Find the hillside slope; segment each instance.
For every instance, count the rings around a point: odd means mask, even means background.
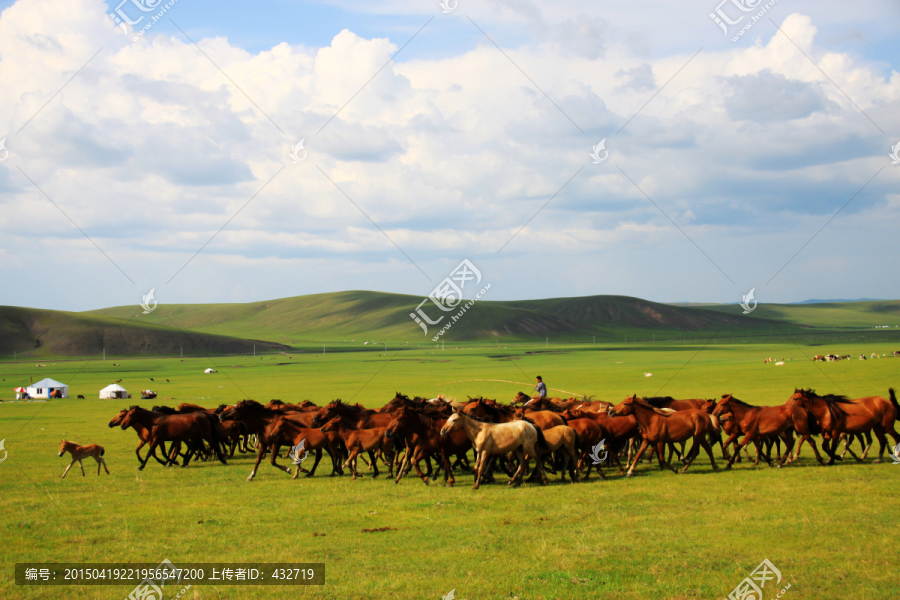
[[[250,337],[288,344],[340,341],[384,340],[417,343],[429,341],[454,313],[442,313],[429,302],[423,308],[433,320],[444,314],[445,318],[438,326],[430,326],[427,335],[409,316],[423,299],[413,296],[364,291],[349,291],[288,298],[244,304],[164,305],[147,317],[149,322],[166,323],[170,317],[183,328],[212,333]],[[509,340],[533,340],[549,337],[617,339],[625,335],[651,334],[677,336],[679,332],[714,332],[723,329],[748,333],[758,330],[763,326],[758,319],[743,317],[737,307],[728,307],[727,311],[693,307],[677,307],[625,296],[595,296],[590,297],[521,301],[478,302],[444,335],[447,340],[485,340],[499,338]],[[90,314],[121,318],[132,313],[133,307],[116,307],[91,312]]]
[[[183,349],[184,355],[252,353],[254,343],[258,351],[287,349],[279,344],[190,331],[149,323],[137,318],[129,321],[137,311],[136,307],[130,308],[126,319],[80,313],[4,306],[0,306],[0,354],[38,357],[45,356],[92,356],[105,349],[108,356],[125,355],[178,355]]]

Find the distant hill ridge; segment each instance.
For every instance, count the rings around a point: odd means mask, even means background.
[[[226,354],[251,352],[254,344],[259,352],[289,349],[330,342],[387,341],[393,343],[428,344],[453,313],[442,313],[428,301],[423,308],[433,321],[443,315],[441,323],[430,327],[426,335],[411,317],[422,297],[369,291],[344,291],[248,303],[216,304],[160,304],[154,312],[145,316],[137,306],[114,307],[80,313],[0,306],[0,354],[11,355],[13,351],[44,355],[90,356],[105,348],[110,355],[173,355],[183,346],[186,354]],[[595,296],[513,301],[479,301],[443,335],[446,341],[491,341],[586,340],[656,339],[706,335],[745,335],[773,333],[773,320],[783,334],[819,328],[900,325],[900,301],[780,305],[764,304],[747,316],[735,305],[676,306],[625,296],[600,295]]]

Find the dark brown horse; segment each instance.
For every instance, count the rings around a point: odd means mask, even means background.
[[[153,451],[158,445],[166,441],[177,442],[183,442],[189,446],[182,467],[186,467],[192,455],[199,450],[204,440],[208,442],[218,458],[223,464],[227,464],[224,456],[222,455],[216,430],[214,417],[204,413],[165,415],[146,410],[133,405],[126,413],[121,422],[120,427],[125,430],[134,423],[139,423],[144,427],[150,430],[150,451],[138,470],[143,470]]]
[[[857,434],[873,431],[880,443],[879,457],[873,462],[878,463],[882,462],[887,443],[885,433],[890,434],[895,443],[900,443],[900,437],[894,428],[900,409],[893,388],[889,388],[890,400],[876,396],[860,398],[852,400],[844,396],[830,394],[821,397],[811,389],[796,389],[787,404],[797,404],[810,412],[832,442],[830,449],[823,441],[823,447],[830,456],[829,465],[835,461],[835,452],[842,433]]]
[[[143,464],[144,460],[138,451],[150,441],[150,428],[145,426],[139,422],[132,422],[131,426],[138,435],[140,442],[135,451],[139,463]],[[118,414],[109,421],[108,426],[112,428],[117,426],[121,426],[123,420],[129,409],[122,409]],[[153,458],[158,461],[162,466],[167,466],[171,461],[164,461],[157,456],[154,448],[152,454]],[[165,443],[161,441],[160,446],[163,456],[166,456],[166,450]]]
[[[454,431],[450,436],[442,437],[439,430],[445,425],[449,416],[429,416],[419,411],[404,407],[398,410],[385,432],[385,438],[404,438],[407,449],[403,464],[399,467],[395,483],[399,483],[410,463],[424,483],[429,484],[430,468],[428,474],[423,473],[419,465],[420,461],[431,456],[440,457],[440,463],[444,471],[444,484],[452,486],[455,482],[450,462],[450,456],[466,453],[473,446],[464,431]]]
[[[312,427],[321,427],[336,417],[342,417],[352,422],[356,429],[368,429],[378,427],[386,427],[394,417],[389,413],[383,413],[356,405],[347,404],[339,400],[335,400],[320,409],[315,413],[311,423]]]
[[[677,411],[656,408],[635,395],[627,398],[608,412],[611,417],[634,415],[641,428],[643,438],[643,442],[626,476],[632,476],[636,465],[650,443],[656,447],[660,468],[667,466],[677,474],[676,469],[664,461],[664,451],[666,443],[683,441],[693,438],[693,444],[687,456],[682,473],[686,472],[699,452],[698,444],[706,451],[710,459],[713,470],[718,471],[707,436],[719,428],[717,417],[698,409]]]
[[[253,481],[261,461],[269,451],[272,451],[271,465],[290,474],[290,469],[276,463],[277,449],[280,445],[290,444],[292,439],[285,432],[278,436],[273,436],[270,431],[274,421],[280,417],[291,418],[300,413],[290,413],[286,414],[276,410],[269,409],[254,400],[242,400],[235,405],[227,407],[218,414],[219,418],[222,422],[229,421],[238,421],[242,423],[247,431],[257,436],[257,457],[253,469],[246,481]]]

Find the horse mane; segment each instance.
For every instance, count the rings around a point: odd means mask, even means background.
[[[481,418],[471,414],[460,411],[460,412],[456,413],[471,419],[475,421],[487,424],[496,424],[491,421]]]
[[[655,408],[663,408],[665,404],[667,404],[675,400],[675,399],[669,396],[664,397],[643,397],[642,400],[652,407]]]
[[[635,397],[633,400],[635,404],[644,408],[649,409],[661,416],[667,417],[677,412],[670,409],[665,409],[654,406],[649,402],[643,399]],[[659,400],[659,398],[654,398],[655,400]]]
[[[243,407],[257,409],[264,409],[265,407],[260,403],[254,400],[250,399],[242,400],[235,405],[237,407]]]
[[[284,405],[284,402],[280,400],[276,399],[273,399],[268,403],[275,406],[279,406]]]
[[[176,409],[166,406],[161,405],[153,407],[154,412],[158,412],[160,413],[169,415],[180,414]]]
[[[853,402],[845,395],[830,394],[822,395],[818,395],[812,387],[807,389],[801,389],[797,391],[802,395],[808,397],[812,396],[822,400],[830,404],[850,404]]]
[[[756,407],[736,398],[732,396],[731,396],[729,400],[727,401],[730,403],[732,402],[737,405],[740,406],[747,408],[756,408]],[[725,397],[724,395],[723,398]]]

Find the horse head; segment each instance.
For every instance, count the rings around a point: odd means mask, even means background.
[[[627,397],[619,404],[609,409],[608,413],[610,417],[621,416],[625,416],[634,414],[634,405],[637,399],[637,395],[635,393],[632,397]]]

